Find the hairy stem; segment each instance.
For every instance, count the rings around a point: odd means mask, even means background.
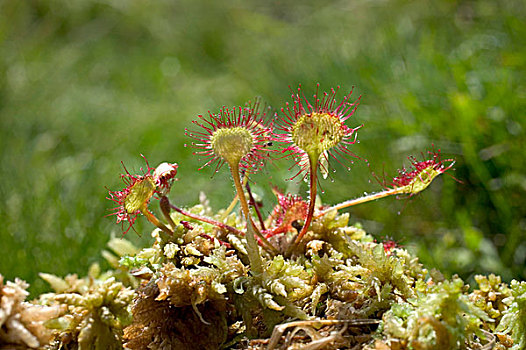
[[[394,189],[389,189],[381,192],[375,193],[365,196],[349,200],[338,204],[324,210],[316,215],[316,218],[322,217],[329,212],[333,210],[338,210],[360,204],[375,200],[389,196],[394,195],[405,193],[401,188],[392,188]]]
[[[247,225],[251,225],[255,234],[259,237],[265,248],[271,253],[276,254],[277,252],[276,248],[267,240],[256,226],[252,219],[250,215],[250,211],[248,203],[245,197],[239,173],[239,164],[229,164],[235,186],[240,203],[243,214],[246,219]]]
[[[317,171],[318,159],[309,156],[310,170],[310,190],[309,207],[306,219],[302,229],[295,240],[293,246],[298,245],[305,234],[306,234],[312,221],[314,212],[317,192]]]
[[[231,164],[230,168],[232,175],[235,187],[237,192],[237,196],[240,202],[241,208],[244,215],[246,219],[247,223],[252,221],[251,219],[248,202],[247,203],[241,182],[241,181],[239,173],[239,165],[233,166]]]
[[[221,216],[221,219],[225,219],[234,209],[237,203],[238,200],[237,191],[236,194],[230,204]],[[243,180],[243,184],[246,184],[248,177],[245,177]]]

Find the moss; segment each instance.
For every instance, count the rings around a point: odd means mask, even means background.
[[[59,349],[63,348],[84,350],[91,349],[122,349],[123,328],[132,322],[130,308],[134,293],[131,288],[127,288],[113,277],[103,280],[99,280],[91,278],[79,279],[69,275],[68,282],[71,288],[61,293],[53,293],[42,296],[43,302],[52,305],[59,305],[65,307],[65,312],[59,317],[50,320],[45,323],[47,327],[54,330],[55,340],[48,348]]]
[[[159,229],[152,231],[153,244],[140,250],[122,239],[112,239],[109,245],[112,252],[103,253],[113,269],[103,272],[94,264],[87,277],[41,275],[55,290],[31,302],[24,302],[26,285],[21,282],[3,285],[3,315],[18,320],[18,314],[40,315],[38,310],[56,310],[54,315],[47,313],[37,333],[26,323],[26,330],[9,328],[4,320],[0,341],[27,347],[38,344],[49,349],[145,349],[222,349],[255,349],[270,342],[273,348],[298,348],[302,346],[321,346],[325,349],[453,349],[474,348],[496,341],[495,349],[524,349],[526,283],[514,282],[509,286],[494,275],[475,277],[479,287],[472,290],[459,278],[446,279],[437,271],[428,271],[410,252],[390,242],[378,243],[359,226],[348,226],[349,216],[332,211],[315,220],[300,247],[289,256],[281,254],[272,256],[246,237],[224,232],[212,225],[195,220],[188,224],[181,223],[182,217],[173,214],[174,234],[170,235]],[[10,310],[4,306],[8,288],[19,290]],[[190,211],[220,218],[199,204]],[[274,243],[291,240],[291,232],[271,237]],[[227,220],[242,230],[244,225],[231,215]]]
[[[26,290],[29,285],[18,278],[14,282],[8,281],[4,283],[3,277],[0,273],[0,349],[19,349],[38,348],[47,344],[53,339],[52,331],[45,327],[45,322],[57,316],[64,311],[64,307],[57,305],[48,306],[28,302],[25,300],[29,294]]]
[[[174,307],[171,300],[159,299],[160,291],[158,286],[153,281],[140,287],[137,292],[139,297],[135,300],[132,310],[133,314],[133,323],[125,329],[124,337],[126,348],[132,349],[217,349],[225,342],[227,335],[227,328],[225,302],[215,302],[209,301],[195,308],[188,306]]]
[[[526,282],[521,282],[514,280],[510,283],[511,295],[502,302],[509,305],[503,312],[501,321],[498,325],[496,330],[499,332],[510,335],[513,341],[512,350],[522,350],[526,349]]]

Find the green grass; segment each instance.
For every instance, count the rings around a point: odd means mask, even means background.
[[[356,96],[362,94],[362,102],[350,125],[364,124],[354,151],[372,164],[357,161],[350,172],[337,165],[334,182],[324,181],[323,202],[333,203],[379,189],[370,172],[395,174],[410,154],[418,155],[434,144],[457,161],[453,175],[462,183],[444,175],[430,189],[409,201],[390,199],[351,209],[352,222],[361,222],[376,237],[391,236],[417,252],[425,263],[445,271],[468,277],[475,273],[496,272],[506,278],[525,278],[526,165],[524,161],[526,96],[526,50],[525,5],[520,1],[389,1],[273,2],[245,1],[155,1],[68,1],[49,0],[36,2],[0,1],[0,141],[1,151],[0,196],[6,201],[0,208],[0,271],[8,280],[18,276],[31,282],[34,294],[47,288],[37,275],[40,271],[62,275],[73,273],[85,274],[90,263],[101,261],[100,252],[111,235],[120,235],[120,228],[105,216],[111,207],[105,187],[115,190],[120,187],[121,160],[135,172],[143,165],[142,152],[153,166],[163,161],[179,162],[179,179],[170,196],[179,205],[195,204],[200,190],[207,193],[214,208],[225,207],[233,191],[226,171],[211,178],[211,170],[196,171],[200,163],[185,146],[184,130],[196,116],[226,105],[240,105],[258,95],[278,110],[290,97],[289,87],[301,83],[307,94],[312,94],[318,81],[324,90],[340,84],[345,92],[355,85]],[[268,190],[270,182],[285,189],[288,164],[276,162],[254,179],[269,211],[273,202]],[[143,219],[136,228],[143,236],[127,235],[137,241],[148,241],[150,227]]]

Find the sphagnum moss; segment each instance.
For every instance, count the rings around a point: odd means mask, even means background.
[[[337,103],[335,89],[319,98],[315,94],[312,106],[299,90],[293,97],[293,106],[282,109],[284,116],[276,120],[277,132],[259,109],[259,102],[242,107],[226,108],[194,122],[199,130],[187,131],[207,165],[215,164],[217,171],[224,162],[229,166],[237,196],[226,209],[215,213],[201,194],[200,204],[190,208],[180,208],[167,198],[178,170],[178,164],[165,162],[138,175],[126,171],[122,176],[126,186],[122,191],[110,191],[109,198],[118,204],[113,213],[119,223],[130,223],[122,229],[127,232],[141,214],[157,227],[152,233],[153,245],[139,250],[124,239],[112,239],[108,245],[114,253],[102,251],[112,268],[102,273],[96,263],[85,278],[70,275],[62,278],[48,274],[41,275],[55,290],[32,301],[25,301],[27,284],[21,281],[4,283],[0,275],[0,349],[270,349],[500,349],[520,350],[526,347],[525,282],[512,281],[509,286],[496,276],[476,276],[478,287],[472,291],[460,278],[445,279],[438,271],[428,271],[412,253],[390,241],[378,242],[358,225],[349,225],[349,214],[337,212],[343,208],[392,195],[415,195],[429,186],[434,179],[452,167],[454,160],[441,160],[440,151],[432,150],[430,159],[418,160],[411,158],[411,169],[401,169],[393,181],[379,180],[385,191],[330,206],[316,206],[317,170],[325,172],[329,159],[355,157],[350,148],[356,139],[356,129],[345,125],[346,120],[354,115],[358,102],[349,102],[350,93]],[[261,168],[269,157],[280,152],[273,149],[273,140],[283,145],[281,153],[296,159],[303,175],[310,179],[310,198],[306,202],[299,194],[283,193],[274,187],[277,202],[266,219],[254,199],[247,177]],[[152,209],[152,203],[158,200],[159,210]],[[240,203],[241,214],[235,210],[236,200]]]

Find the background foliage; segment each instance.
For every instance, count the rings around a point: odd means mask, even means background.
[[[185,146],[184,130],[196,116],[224,105],[239,105],[259,95],[277,110],[291,99],[289,88],[302,84],[307,95],[312,95],[318,81],[323,90],[341,84],[344,93],[354,85],[356,96],[362,94],[362,103],[350,125],[364,124],[354,151],[372,165],[356,161],[350,172],[335,163],[334,181],[323,181],[322,201],[332,204],[379,188],[370,173],[395,175],[410,154],[418,155],[435,143],[446,155],[457,158],[454,175],[461,183],[445,175],[418,197],[402,201],[388,199],[351,209],[351,222],[362,222],[367,230],[378,238],[390,236],[416,252],[425,264],[469,279],[474,273],[496,272],[505,278],[526,278],[526,165],[524,161],[526,94],[526,7],[522,1],[325,1],[195,1],[44,0],[40,1],[0,1],[0,177],[0,271],[8,281],[18,276],[31,282],[34,294],[46,288],[36,274],[41,271],[61,275],[74,272],[84,275],[90,263],[101,260],[99,254],[112,234],[120,236],[119,227],[104,216],[111,207],[105,187],[119,189],[122,160],[132,172],[145,165],[139,155],[144,154],[153,167],[162,161],[179,162],[179,180],[170,196],[179,205],[196,204],[200,190],[207,193],[215,209],[226,206],[233,192],[226,173],[213,176],[210,168],[195,173],[200,162]],[[305,194],[305,186],[284,182],[289,164],[275,162],[255,178],[255,188],[270,211],[274,200],[267,190],[270,183]],[[152,228],[142,221],[136,229],[145,233]],[[133,232],[127,237],[148,240],[149,234],[138,237]]]

